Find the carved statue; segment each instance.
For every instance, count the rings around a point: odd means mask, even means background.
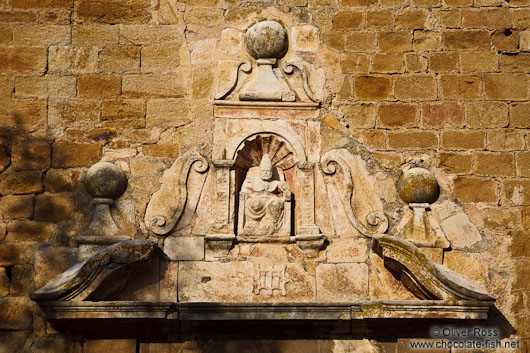
[[[254,167],[249,169],[247,176],[243,183],[240,194],[240,203],[239,234],[244,235],[289,235],[290,221],[290,206],[291,194],[289,184],[283,180],[279,180],[280,177],[272,165],[271,159],[268,154],[264,154],[261,160],[259,168]],[[258,169],[258,175],[255,175],[256,169]]]

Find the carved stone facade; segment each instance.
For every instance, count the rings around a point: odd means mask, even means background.
[[[477,63],[502,55],[497,67],[516,69],[520,63],[479,43],[485,42],[507,52],[511,34],[476,29],[479,17],[491,24],[506,15],[521,26],[521,9],[494,6],[479,16],[479,10],[454,8],[447,4],[409,4],[410,10],[389,4],[355,4],[350,1],[270,1],[257,6],[240,1],[128,2],[103,1],[105,12],[82,0],[75,0],[71,7],[11,0],[5,6],[14,22],[20,22],[37,7],[35,31],[24,34],[25,25],[0,25],[10,39],[0,51],[0,60],[13,57],[25,65],[8,63],[9,73],[0,77],[1,87],[14,87],[10,125],[1,124],[16,143],[8,149],[0,145],[0,325],[0,351],[89,353],[112,351],[129,353],[174,352],[399,352],[412,350],[411,341],[456,342],[455,336],[439,337],[432,329],[495,329],[494,340],[526,352],[528,344],[528,310],[526,210],[525,170],[525,138],[518,144],[517,134],[525,130],[524,115],[528,91],[520,97],[499,77],[506,74],[481,72]],[[30,57],[39,62],[39,52],[27,53],[18,46],[24,42],[49,45],[42,85],[46,86],[46,120],[30,125],[15,120],[39,113],[40,89],[16,73],[31,70]],[[512,129],[502,137],[477,122],[487,120],[502,127],[503,109],[510,112]],[[496,163],[513,164],[517,171],[496,175]],[[494,148],[512,153],[512,161],[479,149]],[[79,65],[72,98],[66,80]],[[61,42],[61,26],[69,29],[70,43]],[[517,31],[519,49],[527,37]],[[54,146],[38,140],[43,132]],[[446,85],[463,79],[453,91]],[[474,30],[453,30],[462,24]],[[524,80],[511,75],[515,86]],[[75,25],[60,25],[68,17]],[[482,79],[479,95],[472,93]],[[482,52],[480,60],[468,57]]]

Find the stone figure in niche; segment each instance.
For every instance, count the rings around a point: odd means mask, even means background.
[[[283,174],[279,174],[276,168],[272,166],[271,158],[268,154],[264,154],[260,162],[259,168],[254,167],[250,168],[242,185],[240,194],[239,217],[239,222],[238,226],[240,235],[257,236],[280,236],[285,235],[289,236],[291,206],[290,208],[291,194],[289,184],[285,182]]]

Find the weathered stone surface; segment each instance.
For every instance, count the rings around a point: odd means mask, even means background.
[[[251,262],[233,262],[227,263],[187,261],[179,263],[178,294],[179,300],[183,302],[253,302],[253,280],[254,270]],[[233,288],[238,288],[238,291],[234,291]]]
[[[27,298],[20,297],[20,298],[9,297],[0,299],[0,329],[9,330],[26,330],[31,329],[33,318],[32,312],[33,310],[31,301]]]
[[[77,84],[78,86],[78,96],[85,98],[109,98],[118,96],[121,92],[121,77],[117,75],[88,74],[87,74],[79,75]]]
[[[462,52],[460,55],[460,63],[462,71],[467,72],[493,72],[497,70],[498,66],[498,60],[497,53],[493,51],[483,51],[479,52]]]
[[[189,106],[186,100],[182,99],[153,99],[148,101],[146,116],[146,123],[148,127],[153,127],[157,126],[162,127],[178,127],[186,124],[190,122],[189,115]]]
[[[87,340],[85,343],[85,353],[98,353],[103,352],[110,351],[118,353],[136,353],[136,347],[137,343],[135,339],[102,339],[98,340]]]
[[[392,132],[388,134],[388,146],[392,148],[417,149],[430,148],[434,148],[438,146],[438,138],[436,134],[432,132],[428,131],[409,131],[407,132]]]
[[[357,300],[363,300],[367,299],[369,295],[368,290],[368,267],[364,264],[348,264],[319,264],[316,269],[317,293],[317,300],[324,301],[347,302]]]
[[[0,114],[3,118],[0,122],[0,126],[7,126],[12,127],[16,126],[21,127],[35,127],[40,125],[46,120],[46,102],[43,100],[15,99],[2,99],[0,102]]]
[[[70,143],[66,141],[58,141],[53,144],[52,153],[52,166],[56,168],[81,167],[88,167],[90,166],[99,160],[101,153],[101,145],[98,143],[86,144]]]
[[[412,40],[411,33],[407,31],[398,31],[394,32],[378,32],[378,49],[383,52],[403,52],[408,51],[412,49]]]
[[[361,103],[363,104],[347,105],[342,105],[340,110],[344,115],[344,119],[348,127],[353,129],[360,128],[369,128],[374,127],[375,121],[375,105],[373,104]]]
[[[33,280],[34,276],[33,265],[29,264],[30,265],[17,265],[12,268],[11,273],[11,277],[10,296],[15,297],[27,297],[31,291],[35,289]]]
[[[439,167],[449,173],[459,174],[462,173],[470,173],[473,163],[471,155],[467,155],[455,153],[441,153],[439,157]]]
[[[35,201],[35,205],[34,218],[39,221],[56,222],[60,222],[66,220],[73,214],[75,207],[75,196],[70,194],[53,194],[45,193],[36,196]]]
[[[530,204],[530,183],[526,179],[518,180],[503,180],[504,198],[510,202],[515,205],[526,205]]]
[[[473,281],[483,286],[487,285],[489,281],[488,276],[489,271],[487,262],[482,259],[480,255],[459,251],[451,251],[444,254],[444,265],[468,278]]]
[[[141,69],[142,73],[154,73],[159,74],[178,73],[180,64],[180,46],[175,46],[164,44],[166,45],[153,45],[142,47],[142,62]]]
[[[98,70],[109,73],[135,73],[139,72],[140,64],[140,48],[135,46],[125,46],[107,46],[104,50],[99,53],[99,57]],[[142,68],[144,63],[142,58]]]
[[[96,1],[82,0],[75,3],[74,17],[79,21],[88,23],[93,22],[114,24],[117,23],[145,23],[151,18],[150,7],[150,2],[146,0],[128,0],[124,1],[118,0],[104,0]]]
[[[203,260],[204,256],[205,246],[203,237],[167,237],[164,243],[164,252],[170,259],[174,261],[191,260]]]
[[[33,215],[33,195],[18,195],[16,196],[4,196],[0,198],[0,214],[2,214],[4,218],[12,219],[29,218]]]
[[[454,196],[463,202],[496,202],[498,198],[497,193],[497,184],[493,181],[485,178],[467,177],[459,177],[454,180]]]
[[[72,43],[79,45],[96,45],[117,44],[119,40],[119,28],[116,26],[100,24],[88,24],[86,25],[74,25],[72,28]]]
[[[478,175],[505,176],[515,176],[515,168],[514,155],[511,153],[481,153],[477,155],[477,159],[475,167],[475,174]]]
[[[486,135],[484,131],[446,131],[441,134],[441,144],[443,148],[450,149],[458,150],[469,149],[483,149],[485,145],[485,141]]]
[[[445,49],[454,50],[485,50],[490,49],[490,36],[488,31],[480,30],[474,31],[470,31],[460,30],[458,31],[444,31],[442,34],[442,44]]]
[[[441,94],[442,98],[457,99],[475,99],[480,97],[480,77],[475,75],[443,75],[440,82],[441,84]]]
[[[2,298],[8,296],[10,291],[10,281],[7,275],[6,270],[4,267],[0,267],[0,298]]]
[[[38,222],[31,220],[19,220],[21,221],[9,222],[7,228],[8,233],[6,238],[8,241],[17,242],[17,241],[24,242],[43,242],[48,240],[55,233],[56,226],[50,223]]]
[[[122,86],[123,95],[131,98],[146,97],[155,97],[176,98],[183,97],[184,93],[184,89],[181,85],[181,79],[177,76],[162,76],[140,75],[128,75],[123,77],[123,88]]]
[[[16,144],[12,149],[11,154],[11,158],[14,169],[18,170],[39,169],[45,169],[50,166],[51,158],[51,150],[49,142],[39,141],[33,141],[31,142],[24,142]]]
[[[339,263],[356,262],[361,263],[366,261],[368,248],[367,244],[365,239],[361,238],[345,239],[341,239],[333,239],[327,247],[326,250],[327,261],[331,263]]]
[[[43,25],[23,25],[15,27],[13,34],[13,40],[15,45],[20,46],[33,46],[37,47],[41,46],[44,47],[54,45],[68,45],[71,41],[71,33],[69,26]]]
[[[453,102],[444,102],[440,103],[424,103],[422,111],[422,124],[427,127],[460,127],[464,122],[464,110],[460,104]]]
[[[510,234],[511,240],[510,250],[512,257],[526,257],[530,256],[530,248],[528,240],[530,239],[530,233],[526,230],[521,231],[510,231],[509,236]]]
[[[81,46],[52,46],[49,50],[49,71],[52,73],[62,74],[69,73],[91,73],[96,71],[98,56],[98,52],[95,47]]]
[[[4,242],[0,244],[0,266],[11,266],[17,264],[23,264],[28,262],[32,252],[36,249],[30,247],[26,244],[8,243]]]
[[[77,261],[76,249],[55,246],[53,247],[46,247],[36,252],[35,257],[35,288],[41,288],[68,268]]]
[[[412,126],[416,125],[418,110],[416,106],[411,104],[395,103],[384,103],[379,105],[377,114],[378,116],[378,126],[385,127],[389,127]]]
[[[79,181],[81,173],[77,170],[67,169],[49,169],[46,174],[44,185],[47,192],[54,193],[73,191],[77,188]]]
[[[442,221],[440,225],[451,244],[454,249],[460,249],[472,246],[473,245],[482,239],[482,238],[476,226],[470,221],[468,216],[464,213],[460,212]]]
[[[415,167],[408,170],[403,173],[398,180],[397,185],[397,191],[402,200],[407,203],[427,203],[431,204],[435,202],[439,195],[439,186],[438,182],[432,173],[428,169]]]
[[[486,128],[505,127],[508,123],[508,113],[506,104],[499,102],[474,102],[467,105],[466,114],[467,112],[467,125],[472,128]]]
[[[203,7],[205,8],[197,7],[192,7],[188,12],[187,10],[185,17],[185,21],[190,24],[205,27],[213,27],[219,25],[223,22],[223,9]]]
[[[384,99],[388,97],[392,88],[392,81],[390,78],[381,76],[356,76],[354,79],[354,93],[359,99],[372,100]]]
[[[42,172],[38,171],[7,171],[0,175],[0,195],[23,194],[28,194],[41,192],[43,190],[42,179]]]
[[[523,100],[528,98],[528,80],[525,75],[509,73],[510,74],[484,74],[484,84],[486,97],[493,100],[495,99],[504,100]]]
[[[436,83],[433,76],[427,75],[413,75],[411,76],[402,76],[396,77],[394,84],[394,95],[400,99],[406,100],[411,99],[427,100],[436,98]]]

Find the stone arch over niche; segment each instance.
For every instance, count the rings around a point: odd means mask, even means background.
[[[299,141],[295,140],[295,145],[298,141],[298,149],[288,140],[279,134],[269,131],[262,131],[251,135],[240,141],[238,146],[235,150],[233,155],[233,164],[234,180],[236,195],[235,200],[235,209],[238,215],[234,220],[235,222],[234,226],[236,233],[241,235],[242,231],[241,224],[244,212],[241,206],[242,204],[241,193],[244,181],[248,178],[256,177],[256,173],[264,155],[268,154],[271,159],[273,170],[273,180],[277,180],[288,184],[290,190],[296,190],[296,186],[295,168],[293,168],[300,159],[305,160],[305,154]],[[285,210],[289,213],[285,215],[289,220],[287,223],[290,230],[284,228],[281,233],[287,237],[294,232],[290,220],[294,218],[292,204],[294,205],[295,200],[293,195],[286,204]],[[291,139],[296,138],[292,134]]]

